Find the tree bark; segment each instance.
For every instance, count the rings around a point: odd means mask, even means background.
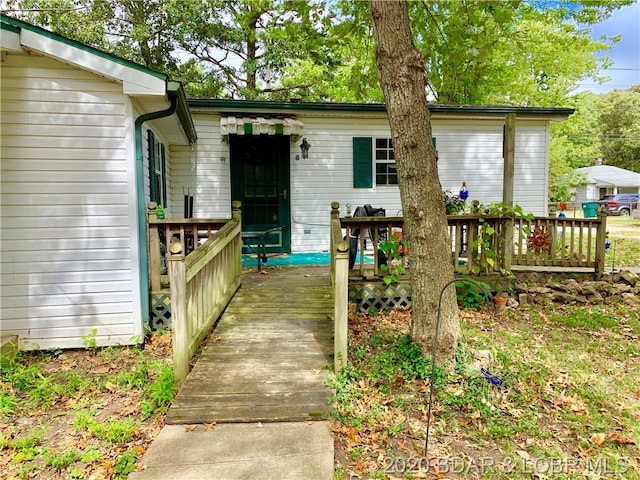
[[[409,23],[407,3],[403,1],[370,0],[376,46],[376,59],[393,141],[404,220],[404,238],[408,241],[412,286],[412,338],[421,345],[424,353],[432,352],[441,290],[453,279],[452,258],[442,191],[437,169],[437,153],[432,144],[432,131],[426,97],[426,79],[422,56],[414,45]],[[460,333],[455,287],[451,285],[443,292],[437,353],[439,362],[450,360],[457,346]]]

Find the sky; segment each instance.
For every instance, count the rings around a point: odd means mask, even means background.
[[[609,19],[592,27],[592,37],[597,40],[604,34],[611,36],[622,34],[622,39],[612,49],[605,52],[614,63],[612,67],[601,73],[612,79],[604,85],[598,85],[592,80],[587,80],[580,85],[579,91],[588,90],[598,93],[603,93],[615,89],[626,89],[635,84],[640,84],[640,2],[636,0],[634,4],[615,11]]]

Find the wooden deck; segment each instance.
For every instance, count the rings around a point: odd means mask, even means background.
[[[291,267],[278,270],[268,269],[268,275],[258,274],[255,269],[244,274],[242,286],[229,305],[213,332],[219,339],[206,346],[169,409],[167,420],[168,424],[259,422],[322,420],[327,418],[330,407],[327,402],[332,391],[324,385],[326,377],[333,369],[333,304],[330,294],[329,267]]]

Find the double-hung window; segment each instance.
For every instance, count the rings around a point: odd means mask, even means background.
[[[167,184],[166,159],[165,146],[155,136],[151,130],[148,130],[148,137],[149,172],[150,184],[150,200],[167,208]]]
[[[393,140],[390,138],[375,138],[375,171],[376,185],[398,185],[398,180],[393,145]]]

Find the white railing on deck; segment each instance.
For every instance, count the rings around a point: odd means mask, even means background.
[[[171,310],[173,337],[173,359],[176,381],[179,386],[189,373],[189,361],[214,323],[221,314],[241,284],[241,254],[242,250],[240,208],[239,202],[234,202],[233,218],[203,244],[189,255],[185,257],[185,246],[180,240],[169,245],[168,272],[171,289]]]

